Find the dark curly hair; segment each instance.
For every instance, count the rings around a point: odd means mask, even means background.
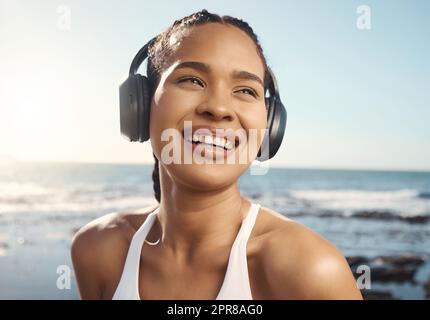
[[[263,51],[257,36],[247,22],[240,19],[225,15],[221,16],[209,12],[204,9],[176,21],[162,33],[157,36],[154,42],[149,45],[148,50],[147,75],[149,82],[151,96],[153,95],[160,80],[162,72],[168,67],[169,60],[175,50],[172,46],[171,40],[173,36],[179,39],[185,35],[189,28],[208,23],[214,23],[229,24],[235,26],[245,32],[253,41],[257,47],[259,55],[262,60],[265,69],[264,82],[266,92],[268,85],[268,71],[267,62],[264,56]],[[159,161],[153,153],[155,163],[152,175],[154,194],[156,199],[160,204],[161,198],[159,170]]]

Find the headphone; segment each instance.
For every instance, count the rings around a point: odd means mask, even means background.
[[[121,134],[130,141],[146,142],[150,137],[149,128],[151,98],[148,78],[137,73],[138,69],[148,55],[148,48],[158,37],[154,37],[138,51],[131,64],[128,78],[121,84],[119,89],[120,115],[120,126]],[[262,162],[274,157],[278,150],[282,142],[286,126],[287,116],[287,112],[281,101],[277,84],[275,77],[272,71],[268,67],[269,83],[268,88],[270,96],[265,98],[265,103],[267,111],[267,129],[262,143],[256,159]]]

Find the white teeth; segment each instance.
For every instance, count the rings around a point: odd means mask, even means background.
[[[207,144],[213,146],[211,145],[216,145],[216,146],[224,149],[231,150],[234,146],[232,142],[229,141],[225,138],[213,136],[205,135],[193,134],[192,136],[188,136],[187,135],[186,140],[190,142],[198,142]]]
[[[216,145],[224,148],[225,142],[225,140],[224,139],[219,137],[215,137],[214,142]]]
[[[213,141],[213,140],[212,136],[204,136],[204,142],[207,144],[212,145]]]
[[[225,147],[229,150],[231,150],[233,147],[233,143],[231,141],[227,141]]]

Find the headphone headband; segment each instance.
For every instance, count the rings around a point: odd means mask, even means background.
[[[134,58],[130,66],[129,72],[129,76],[134,75],[135,75],[138,69],[145,59],[147,58],[148,54],[148,49],[151,44],[158,38],[154,37],[143,46],[138,52]]]

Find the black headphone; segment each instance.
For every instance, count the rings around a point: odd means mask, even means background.
[[[136,73],[141,64],[148,57],[148,47],[154,42],[157,37],[153,37],[146,45],[141,48],[132,61],[129,71],[129,76],[120,86],[119,94],[120,96],[120,129],[123,136],[131,141],[146,142],[150,137],[149,131],[150,109],[151,98],[148,77]],[[273,157],[277,152],[282,142],[286,126],[287,116],[287,112],[281,101],[275,77],[272,71],[268,67],[269,81],[268,89],[271,96],[265,98],[265,102],[267,110],[267,129],[264,138],[256,159],[260,161],[264,161]]]

